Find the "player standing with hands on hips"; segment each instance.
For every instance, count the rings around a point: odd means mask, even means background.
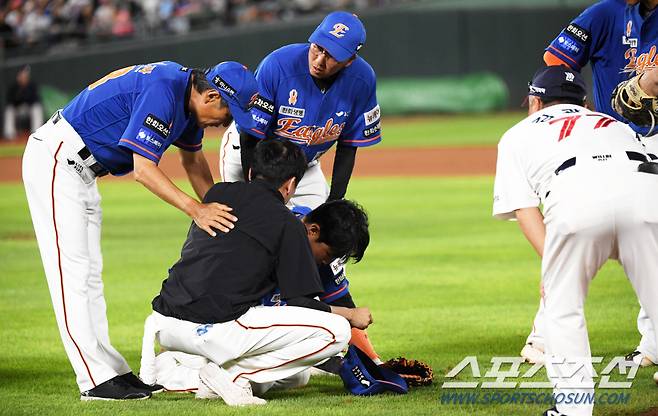
[[[68,357],[75,372],[82,400],[146,399],[159,387],[143,384],[133,373],[125,360],[110,343],[101,275],[102,265],[101,244],[101,208],[96,179],[108,174],[123,175],[135,170],[135,179],[160,198],[187,214],[203,230],[213,237],[217,230],[228,231],[237,219],[229,212],[231,208],[215,203],[203,204],[179,189],[158,167],[161,156],[171,144],[179,147],[183,166],[199,200],[211,188],[213,179],[201,147],[204,127],[229,124],[233,117],[242,123],[250,123],[249,108],[256,96],[257,86],[253,74],[238,62],[223,62],[205,72],[184,67],[174,62],[159,62],[151,64],[130,66],[111,73],[92,84],[30,136],[23,158],[23,176],[28,202],[62,340]]]
[[[658,265],[658,214],[655,209],[658,199],[658,176],[643,169],[649,159],[644,148],[630,127],[605,114],[590,111],[583,107],[586,90],[581,75],[565,66],[549,66],[538,70],[529,86],[529,116],[506,132],[499,143],[494,193],[493,215],[501,219],[517,219],[524,235],[542,257],[542,283],[544,290],[544,309],[547,372],[554,386],[554,397],[581,398],[557,403],[555,408],[543,413],[552,416],[592,416],[593,401],[585,398],[594,393],[593,370],[584,310],[585,299],[591,279],[609,257],[618,259],[652,322],[658,322],[658,281],[654,278]]]
[[[376,97],[376,78],[372,67],[357,54],[366,41],[366,31],[358,17],[348,12],[339,11],[328,14],[308,39],[310,43],[288,45],[274,51],[264,58],[256,70],[260,95],[251,112],[256,125],[253,129],[236,120],[224,134],[220,150],[220,171],[224,182],[244,181],[247,176],[255,146],[259,140],[276,137],[288,140],[302,148],[309,162],[307,170],[290,203],[297,206],[305,206],[314,209],[327,200],[341,199],[345,195],[355,162],[357,148],[373,145],[381,141],[380,112]],[[337,145],[330,191],[322,172],[319,158],[336,143]]]

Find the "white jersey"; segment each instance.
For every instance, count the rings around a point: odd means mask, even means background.
[[[591,111],[581,106],[566,104],[561,104],[548,107],[527,117],[506,132],[498,143],[498,154],[494,192],[493,215],[500,219],[515,219],[514,211],[521,208],[540,207],[549,191],[557,170],[567,161],[575,157],[578,164],[612,162],[629,163],[627,151],[644,154],[645,150],[630,127],[604,114]]]

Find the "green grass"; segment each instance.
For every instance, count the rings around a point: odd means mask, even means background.
[[[196,401],[191,395],[164,394],[140,403],[80,403],[74,378],[60,341],[21,185],[1,185],[0,262],[0,352],[0,415],[118,415],[123,414],[166,415],[219,415],[229,414],[288,415],[303,414],[326,415],[382,414],[399,415],[540,415],[547,405],[442,405],[439,401],[445,374],[466,356],[477,356],[484,376],[492,356],[517,356],[527,334],[538,303],[539,261],[514,224],[495,221],[490,216],[492,178],[450,179],[354,179],[349,193],[370,211],[372,242],[363,263],[349,266],[351,290],[358,304],[371,307],[375,321],[368,332],[379,353],[386,358],[402,355],[427,361],[435,370],[435,384],[403,396],[353,397],[344,392],[339,379],[327,377],[313,378],[307,388],[265,395],[270,404],[260,409],[231,409],[219,402]],[[176,260],[190,221],[135,183],[107,182],[101,184],[104,213],[103,244],[105,268],[104,279],[112,341],[137,371],[143,320],[169,266]],[[587,306],[588,323],[594,354],[609,357],[622,355],[634,347],[638,339],[634,321],[639,306],[618,265],[609,263],[592,284]],[[634,415],[655,405],[657,392],[651,378],[654,369],[641,369],[630,392],[632,397],[627,405],[596,407],[596,415]],[[465,372],[459,378],[466,381],[476,381]]]
[[[500,113],[468,115],[423,116],[419,117],[392,117],[383,119],[383,141],[376,146],[387,147],[421,147],[444,146],[477,146],[496,145],[498,141],[504,132],[525,116],[522,112],[512,112],[508,113]],[[24,143],[4,144],[0,146],[0,158],[5,157],[21,156],[24,148]],[[207,152],[218,150],[221,137],[209,136],[204,139],[204,147]]]

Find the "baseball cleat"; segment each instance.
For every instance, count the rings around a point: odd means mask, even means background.
[[[658,384],[658,372],[655,372],[653,376],[653,379],[656,384]]]
[[[313,376],[323,375],[328,376],[335,376],[339,375],[339,372],[343,362],[343,359],[339,356],[334,356],[319,364],[315,366],[310,368],[310,375]]]
[[[150,391],[136,388],[132,386],[119,376],[113,378],[102,383],[91,389],[81,393],[80,398],[81,401],[103,400],[107,401],[120,400],[140,400],[147,399],[151,397]]]
[[[552,408],[547,410],[541,415],[544,416],[568,416],[565,414],[560,412],[554,407]]]
[[[532,344],[526,344],[523,348],[520,354],[528,363],[535,364],[545,364],[545,358],[543,349],[541,346]]]
[[[642,367],[647,367],[655,364],[650,358],[641,352],[636,350],[630,353],[625,356],[625,361],[632,362]]]
[[[200,370],[199,377],[201,382],[199,388],[203,384],[222,398],[227,405],[234,406],[265,405],[266,401],[253,395],[249,382],[246,387],[241,387],[232,381],[230,376],[226,370],[214,363],[209,363]],[[202,391],[202,395],[208,395],[207,391]]]
[[[217,399],[222,398],[216,393],[209,387],[200,379],[199,378],[199,383],[195,396],[196,399]]]
[[[144,383],[143,381],[131,372],[119,376],[122,379],[130,385],[135,388],[148,391],[153,394],[161,392],[165,390],[163,386],[159,384],[152,384],[152,385]]]

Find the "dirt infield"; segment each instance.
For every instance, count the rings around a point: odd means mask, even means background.
[[[383,148],[361,149],[357,154],[357,160],[354,173],[354,177],[379,176],[456,176],[479,175],[493,175],[495,171],[496,149],[492,147],[479,147],[457,148]],[[0,182],[19,182],[21,178],[21,157],[1,157],[0,162]],[[185,178],[185,173],[178,160],[177,152],[167,152],[160,165],[167,175],[173,178]],[[206,156],[213,172],[213,177],[218,178],[218,153],[207,149]],[[333,152],[322,157],[324,173],[330,176],[333,164]],[[122,178],[110,177],[101,180],[132,180],[132,174]]]

